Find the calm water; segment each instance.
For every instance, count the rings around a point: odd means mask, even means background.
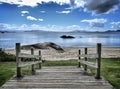
[[[64,46],[93,46],[97,44],[95,43],[101,43],[105,46],[120,46],[120,32],[102,33],[76,33],[78,32],[70,33],[63,33],[47,32],[20,32],[18,33],[3,33],[5,34],[0,33],[0,48],[11,48],[15,47],[15,43],[19,42],[23,44],[21,45],[31,44],[43,42],[53,42],[59,45]],[[75,39],[63,39],[59,37],[62,35],[71,35],[75,37]]]

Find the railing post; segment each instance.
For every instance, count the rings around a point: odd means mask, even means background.
[[[79,69],[81,67],[80,58],[81,60],[80,54],[81,56],[81,50],[78,50],[78,65]]]
[[[34,64],[32,64],[31,67],[31,71],[32,75],[35,75],[35,71]],[[31,48],[31,55],[34,55],[34,50],[35,49]]]
[[[42,60],[41,55],[41,51],[39,49],[39,57],[40,55],[39,59],[40,63],[39,64],[39,69],[43,68],[42,67]]]
[[[85,63],[84,67],[84,71],[87,72],[87,65]],[[83,49],[85,50],[85,55],[87,55],[87,48]],[[87,57],[85,57],[85,61],[87,61]]]
[[[97,52],[98,56],[97,60],[97,64],[96,77],[94,78],[98,79],[101,79],[101,70],[100,72],[101,66],[101,45],[102,47],[101,43],[97,43]]]
[[[17,67],[16,71],[17,75],[16,73],[17,78],[23,77],[22,76],[21,71],[21,67],[19,67],[20,59],[18,56],[20,52],[20,43],[16,43],[16,63]]]

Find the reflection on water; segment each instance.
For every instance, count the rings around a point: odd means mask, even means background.
[[[19,33],[3,33],[5,34],[0,33],[0,48],[11,48],[15,47],[15,43],[19,42],[23,44],[31,44],[43,42],[53,42],[59,45],[64,46],[92,46],[97,44],[95,43],[101,43],[105,46],[120,46],[120,32],[108,33],[64,33],[60,32],[62,33],[48,32],[21,32]],[[75,37],[75,39],[63,39],[59,37],[62,35],[71,35]]]

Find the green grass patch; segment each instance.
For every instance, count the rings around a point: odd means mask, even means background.
[[[120,89],[120,58],[108,58],[110,59],[106,58],[108,59],[102,59],[101,64],[101,73],[103,77],[104,75],[104,78],[110,82],[114,87],[116,89]],[[91,71],[95,74],[95,69],[91,67],[90,66]],[[94,59],[93,61],[95,61]]]
[[[4,85],[5,80],[6,81],[15,74],[15,63],[13,62],[0,62],[0,87],[3,83]]]

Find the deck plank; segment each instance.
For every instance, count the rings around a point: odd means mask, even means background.
[[[78,68],[74,66],[59,66],[55,67],[55,66],[53,67],[44,67],[40,70],[36,70],[36,75],[27,75],[25,76],[21,79],[12,78],[5,83],[0,89],[113,89],[113,87],[103,78],[99,80],[95,79],[93,75],[89,72],[88,76],[83,74],[83,70],[82,68]]]

